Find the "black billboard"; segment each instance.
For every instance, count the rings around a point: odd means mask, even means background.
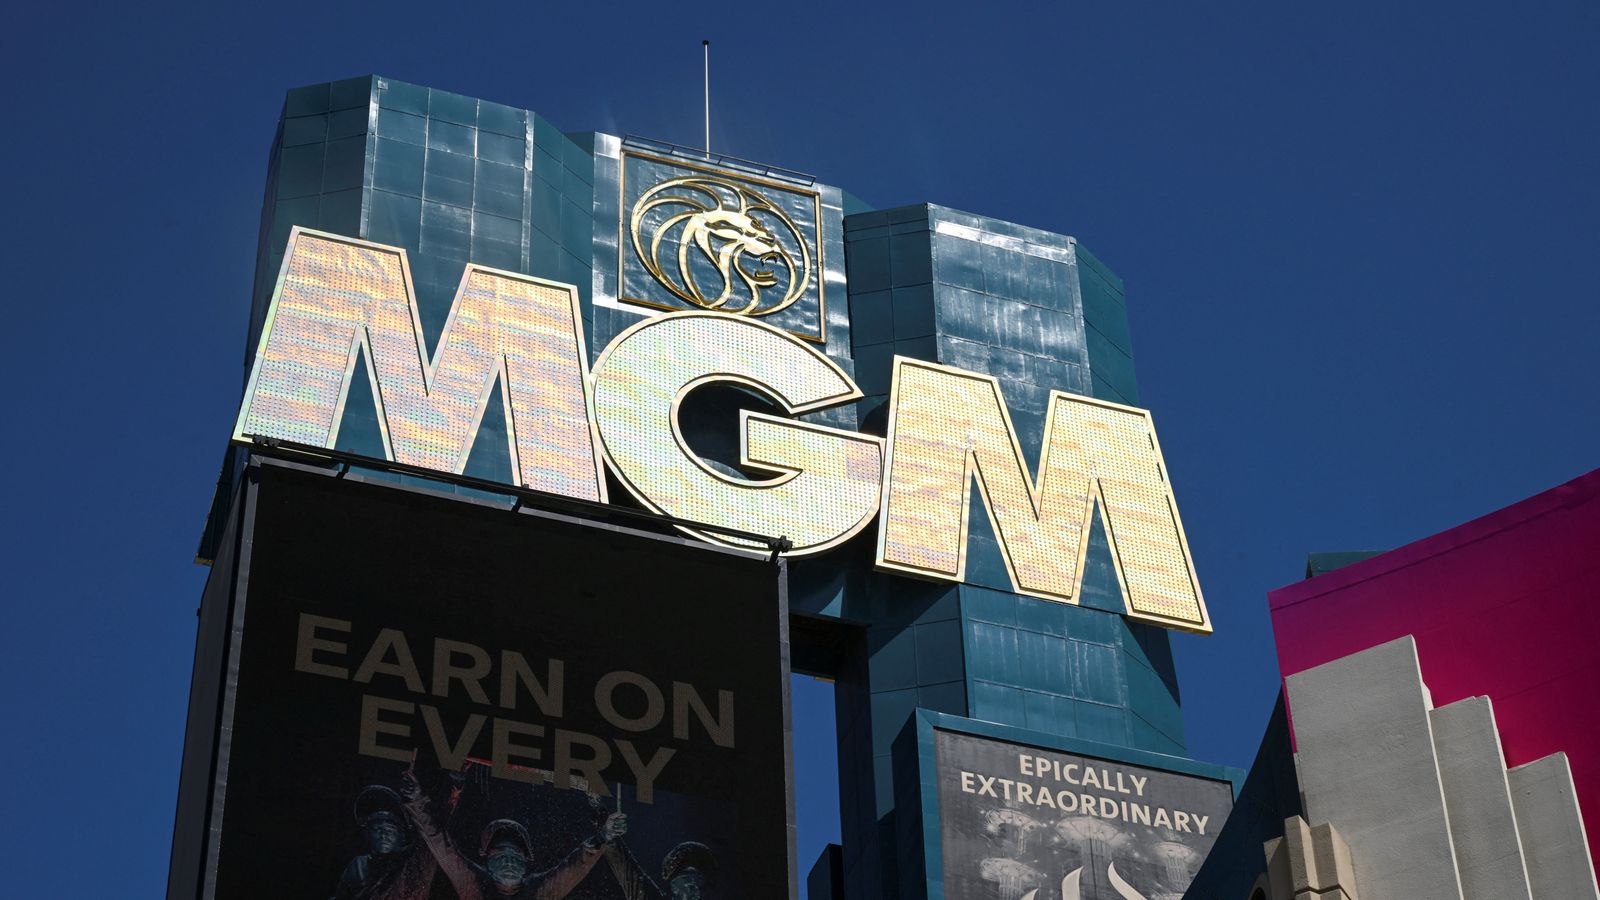
[[[544,900],[789,897],[793,881],[788,706],[787,612],[781,566],[762,557],[550,514],[256,460],[205,603],[169,897],[227,900],[419,900],[524,897]],[[206,680],[215,680],[215,714],[208,711]],[[208,630],[224,648],[207,648]]]
[[[1233,792],[1231,782],[1086,755],[1070,753],[941,729],[934,729],[944,891],[947,900],[1177,900],[1183,896],[1232,808]]]

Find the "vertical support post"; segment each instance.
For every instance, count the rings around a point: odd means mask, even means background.
[[[704,145],[707,160],[711,158],[711,149],[709,119],[709,40],[702,40],[703,50],[704,118]]]

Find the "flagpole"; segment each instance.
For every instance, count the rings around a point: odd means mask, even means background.
[[[704,143],[706,158],[710,160],[711,152],[709,112],[709,40],[703,40],[704,109]]]

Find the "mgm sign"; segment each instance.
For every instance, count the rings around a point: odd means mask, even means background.
[[[234,433],[235,440],[269,437],[332,449],[353,379],[369,378],[385,451],[391,461],[461,474],[498,384],[513,476],[528,489],[606,503],[608,470],[627,493],[650,510],[725,529],[789,538],[792,556],[824,553],[876,525],[876,568],[921,579],[964,581],[971,489],[976,484],[1016,592],[1065,603],[1077,603],[1091,523],[1101,517],[1131,619],[1201,633],[1211,629],[1149,412],[1059,391],[1051,392],[1037,472],[1031,472],[995,377],[904,357],[896,357],[884,437],[821,426],[799,417],[863,397],[852,378],[804,337],[764,319],[816,288],[811,252],[789,240],[792,217],[743,188],[700,180],[640,194],[628,239],[647,270],[692,307],[645,318],[616,336],[590,366],[575,287],[478,265],[466,266],[437,346],[428,357],[405,250],[298,228],[290,239]],[[693,452],[679,425],[679,406],[696,387],[728,383],[765,398],[784,415],[745,411],[739,421],[739,475],[713,465]],[[733,546],[752,546],[726,534],[684,528],[698,539]]]

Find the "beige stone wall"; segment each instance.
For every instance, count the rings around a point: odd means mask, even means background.
[[[1348,845],[1333,827],[1326,824],[1311,826],[1299,816],[1284,821],[1285,837],[1267,842],[1265,849],[1268,871],[1247,900],[1358,900],[1354,865]]]
[[[1246,900],[1373,900],[1600,900],[1566,756],[1559,754],[1507,771],[1489,698],[1470,698],[1435,710],[1418,662],[1414,641],[1408,636],[1288,677],[1287,692],[1296,741],[1296,765],[1306,817],[1287,820],[1284,838],[1267,843],[1268,874]]]

